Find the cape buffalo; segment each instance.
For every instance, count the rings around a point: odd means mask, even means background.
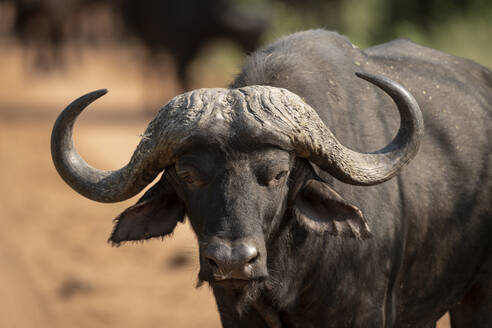
[[[292,34],[252,54],[228,89],[199,89],[178,96],[165,105],[150,125],[128,164],[117,171],[102,171],[88,166],[76,152],[71,138],[74,120],[85,107],[107,91],[95,91],[76,100],[63,111],[54,126],[51,145],[53,159],[58,172],[71,187],[84,196],[100,202],[116,202],[134,196],[164,170],[162,178],[134,205],[119,215],[109,241],[116,243],[168,235],[187,216],[199,242],[200,260],[199,280],[208,283],[214,292],[223,327],[431,327],[449,309],[453,327],[490,327],[492,323],[492,243],[491,160],[492,72],[473,62],[421,46],[404,39],[361,50],[338,34],[320,29]]]

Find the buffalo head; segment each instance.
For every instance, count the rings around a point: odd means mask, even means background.
[[[371,153],[359,153],[344,147],[325,126],[314,110],[299,97],[285,89],[263,86],[250,86],[237,89],[200,89],[177,96],[166,105],[149,125],[141,141],[128,164],[117,171],[102,171],[88,166],[75,150],[72,139],[72,127],[77,116],[88,104],[105,94],[105,90],[95,91],[76,100],[63,111],[54,126],[51,143],[53,160],[60,175],[75,190],[88,198],[102,202],[117,202],[134,196],[164,170],[161,179],[133,206],[124,211],[117,219],[110,241],[117,244],[131,240],[141,240],[170,234],[178,222],[188,217],[198,239],[200,254],[200,280],[209,282],[213,285],[234,286],[267,279],[269,274],[268,255],[269,245],[288,220],[294,220],[309,233],[339,235],[362,239],[370,236],[369,228],[360,210],[347,202],[315,174],[311,162],[343,182],[359,185],[374,185],[388,180],[416,154],[423,131],[422,118],[417,104],[410,94],[394,82],[382,77],[366,74],[358,74],[388,93],[396,103],[401,117],[401,126],[397,135],[391,143],[381,150]]]

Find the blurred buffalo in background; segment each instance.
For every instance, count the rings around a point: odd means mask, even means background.
[[[268,26],[267,21],[260,17],[250,15],[228,0],[189,0],[175,1],[147,0],[143,1],[121,0],[118,5],[126,30],[138,38],[150,51],[151,56],[166,50],[172,57],[175,63],[179,82],[184,89],[189,89],[187,73],[187,67],[205,45],[214,39],[221,38],[227,39],[236,43],[247,53],[251,52],[259,46],[262,35]]]
[[[11,31],[14,37],[20,40],[25,47],[32,50],[34,55],[34,67],[42,69],[49,69],[62,66],[63,60],[63,47],[69,39],[82,39],[87,43],[96,43],[98,37],[105,35],[105,26],[98,26],[101,34],[92,33],[84,39],[84,26],[91,25],[81,19],[84,13],[87,20],[91,21],[97,12],[108,12],[113,16],[113,24],[121,23],[119,31],[113,37],[124,41],[129,37],[135,38],[148,49],[150,62],[163,52],[167,52],[175,64],[179,83],[183,89],[189,89],[189,80],[187,76],[187,68],[203,47],[213,40],[220,38],[234,42],[246,53],[251,52],[259,46],[261,38],[268,26],[266,19],[257,15],[251,15],[230,0],[210,0],[206,1],[196,0],[170,1],[150,0],[137,1],[127,0],[110,1],[105,0],[1,0],[13,7],[13,21]]]
[[[37,68],[43,70],[53,69],[61,66],[64,62],[63,53],[63,47],[70,38],[80,35],[80,20],[77,19],[79,14],[86,9],[91,9],[94,4],[104,3],[104,0],[0,0],[0,2],[12,9],[12,25],[10,29],[13,36],[21,42],[25,49],[30,50],[33,55],[33,65]]]
[[[32,54],[34,67],[44,69],[61,68],[63,63],[63,46],[69,41],[77,40],[84,44],[101,43],[100,39],[115,41],[123,43],[130,39],[139,42],[148,52],[143,57],[152,67],[148,73],[155,73],[159,54],[167,54],[175,68],[181,91],[190,89],[189,67],[206,45],[217,39],[230,41],[246,53],[250,53],[260,45],[270,27],[274,25],[273,33],[280,35],[278,26],[283,24],[295,29],[300,28],[288,20],[295,19],[304,28],[322,27],[357,34],[369,44],[380,43],[396,37],[403,31],[416,34],[423,33],[432,34],[436,20],[444,21],[457,16],[490,8],[480,1],[444,0],[417,1],[399,0],[394,1],[376,0],[363,4],[348,0],[267,0],[248,2],[237,0],[184,0],[180,1],[164,0],[144,0],[140,1],[124,0],[0,0],[0,4],[7,3],[13,8],[11,34],[23,44]],[[379,16],[372,17],[373,24],[363,24],[368,19],[351,13],[371,11],[379,11]],[[104,24],[97,20],[101,14],[111,18]],[[365,26],[359,30],[352,28],[357,24]]]

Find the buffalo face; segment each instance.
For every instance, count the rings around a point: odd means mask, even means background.
[[[423,132],[422,117],[414,98],[399,85],[385,78],[367,74],[358,75],[385,90],[396,102],[401,118],[400,129],[392,142],[382,149],[371,153],[361,153],[350,150],[341,144],[320,119],[315,110],[296,95],[285,89],[263,86],[252,86],[236,89],[200,89],[176,97],[166,105],[149,125],[142,139],[127,165],[115,171],[102,171],[89,166],[76,151],[72,139],[72,129],[76,118],[87,105],[104,94],[106,90],[100,90],[81,97],[68,106],[59,116],[53,129],[51,143],[53,161],[61,177],[73,188],[86,197],[103,202],[115,202],[127,199],[138,193],[163,171],[162,178],[133,206],[124,211],[117,219],[110,241],[117,244],[131,240],[140,240],[169,235],[187,215],[198,238],[201,268],[199,278],[216,286],[238,286],[268,279],[274,272],[271,251],[278,235],[295,224],[311,233],[348,236],[361,239],[369,236],[369,229],[359,209],[348,203],[315,174],[309,161],[343,182],[358,185],[374,185],[390,179],[416,154]]]
[[[158,183],[146,193],[138,203],[128,209],[119,216],[113,233],[109,239],[115,244],[130,240],[139,240],[170,234],[177,223],[187,216],[198,239],[200,255],[200,267],[199,280],[208,282],[213,286],[229,288],[240,288],[251,282],[262,282],[269,278],[268,250],[280,230],[294,221],[311,233],[339,235],[363,239],[371,235],[360,210],[345,201],[315,174],[311,166],[306,160],[296,157],[294,153],[270,146],[238,147],[238,142],[233,142],[234,146],[225,147],[212,144],[188,150],[180,156],[175,165],[169,167]]]
[[[200,279],[214,283],[241,282],[264,279],[268,275],[266,245],[275,224],[285,211],[288,188],[287,181],[295,158],[285,151],[270,147],[255,149],[222,149],[208,147],[206,151],[191,151],[180,158],[170,173],[170,180],[182,198],[191,224],[198,238],[200,253]]]
[[[138,240],[170,234],[177,223],[187,216],[198,239],[200,255],[200,280],[222,285],[240,285],[253,280],[258,281],[263,280],[268,276],[267,261],[267,245],[272,233],[280,223],[288,207],[289,177],[296,161],[293,153],[269,146],[248,148],[209,144],[205,147],[191,148],[181,155],[174,165],[168,168],[158,183],[146,193],[138,203],[128,209],[119,216],[113,233],[109,239],[116,244],[129,240]]]

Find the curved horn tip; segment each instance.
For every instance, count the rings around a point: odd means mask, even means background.
[[[101,95],[101,96],[106,94],[108,93],[108,89],[106,88],[101,88],[103,89],[99,89],[92,92],[92,93],[96,93]]]
[[[55,127],[58,122],[69,118],[70,117],[74,118],[80,114],[85,108],[93,102],[107,93],[109,91],[106,89],[99,89],[94,91],[87,93],[79,97],[70,103],[62,112],[55,123]]]
[[[73,112],[74,110],[78,112],[82,111],[84,109],[90,104],[107,93],[109,91],[106,89],[99,89],[85,94],[79,97],[73,101],[65,108],[64,112]],[[63,116],[63,111],[62,114]]]
[[[397,91],[413,102],[416,102],[410,92],[399,83],[385,76],[366,72],[355,72],[356,76],[369,82],[377,86],[385,91],[385,92],[390,93]]]
[[[103,96],[108,93],[108,89],[104,88],[103,89],[99,89],[85,94],[81,96],[71,103],[79,103],[83,101],[88,101],[87,105],[91,103],[97,99]]]
[[[79,98],[89,98],[93,100],[97,99],[103,96],[108,93],[108,89],[104,88],[103,89],[99,89],[88,93],[84,95],[81,97]]]
[[[360,78],[365,79],[368,77],[370,78],[371,76],[373,77],[376,75],[366,72],[358,71],[354,73],[356,74],[355,75]]]
[[[381,86],[381,84],[386,82],[387,83],[395,84],[397,83],[382,75],[379,75],[366,72],[355,72],[355,75],[360,78],[370,82],[379,86]]]

